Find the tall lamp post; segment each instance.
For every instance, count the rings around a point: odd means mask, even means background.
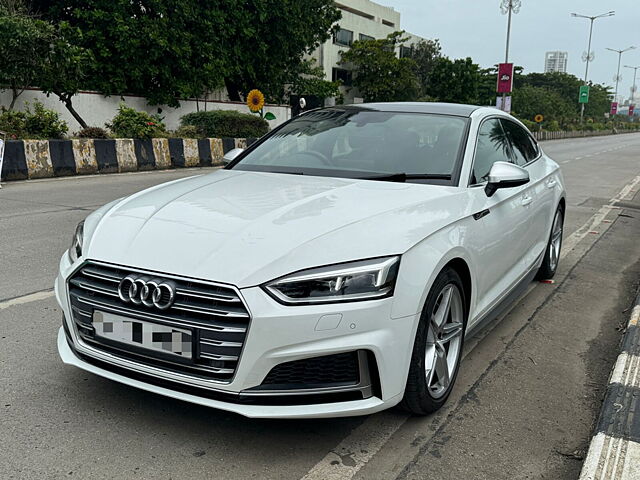
[[[635,70],[634,71],[632,90],[631,103],[633,104],[635,100],[635,93],[637,88],[636,83],[636,78],[637,70],[640,69],[640,66],[632,66],[626,65],[623,67],[627,68]]]
[[[583,18],[590,20],[590,27],[588,44],[588,48],[586,54],[582,57],[586,62],[586,67],[585,71],[584,84],[587,85],[588,78],[589,64],[593,59],[593,55],[591,51],[592,36],[593,30],[593,25],[595,20],[600,18],[609,17],[615,15],[615,11],[610,11],[608,12],[594,16],[590,16],[574,13],[571,14],[572,17]],[[581,103],[581,124],[584,120],[584,115],[585,103]]]
[[[614,78],[615,83],[615,87],[614,102],[617,102],[618,92],[619,83],[621,79],[620,73],[621,61],[622,54],[628,51],[636,48],[635,46],[631,46],[625,49],[619,50],[608,48],[605,49],[613,52],[618,53],[618,61],[617,72]]]
[[[518,13],[520,9],[522,4],[521,0],[501,0],[500,8],[502,14],[508,16],[507,32],[506,41],[505,64],[509,63],[509,55],[510,39],[511,29],[512,15]],[[502,98],[502,110],[505,110],[506,106],[506,99],[507,93],[503,91]]]

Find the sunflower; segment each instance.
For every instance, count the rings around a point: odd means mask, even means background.
[[[257,90],[258,89],[253,89],[248,93],[247,98],[247,104],[250,110],[255,113],[261,111],[263,107],[265,102],[264,100],[264,96],[261,91]]]

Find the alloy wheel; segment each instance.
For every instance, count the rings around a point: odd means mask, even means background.
[[[433,398],[441,398],[447,391],[454,375],[461,349],[463,328],[464,314],[461,292],[455,284],[449,283],[439,293],[430,317],[425,354],[425,373],[427,386],[430,394]]]
[[[559,209],[556,213],[554,220],[549,251],[549,266],[552,272],[556,270],[559,260],[562,240],[563,228],[563,214]]]

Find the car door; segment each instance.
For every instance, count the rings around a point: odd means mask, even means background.
[[[547,178],[548,174],[538,147],[527,130],[512,120],[502,119],[503,128],[509,140],[513,162],[527,170],[531,181],[523,189],[523,193],[526,197],[527,207],[528,225],[526,237],[526,250],[522,256],[523,268],[530,269],[544,252],[548,241],[548,233],[549,213],[553,199],[553,191],[547,186]]]
[[[500,189],[491,197],[487,196],[484,189],[492,165],[497,161],[512,162],[513,157],[509,141],[499,118],[491,117],[482,122],[479,128],[469,185],[474,220],[481,224],[475,230],[477,237],[473,241],[476,258],[478,278],[475,317],[479,318],[502,298],[525,274],[521,260],[528,247],[528,217],[529,199],[525,192],[527,186]]]

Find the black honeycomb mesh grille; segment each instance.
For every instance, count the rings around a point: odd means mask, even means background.
[[[278,365],[271,370],[261,385],[279,385],[294,386],[299,388],[312,386],[334,384],[357,384],[359,380],[358,358],[357,351],[317,357],[289,362]]]

